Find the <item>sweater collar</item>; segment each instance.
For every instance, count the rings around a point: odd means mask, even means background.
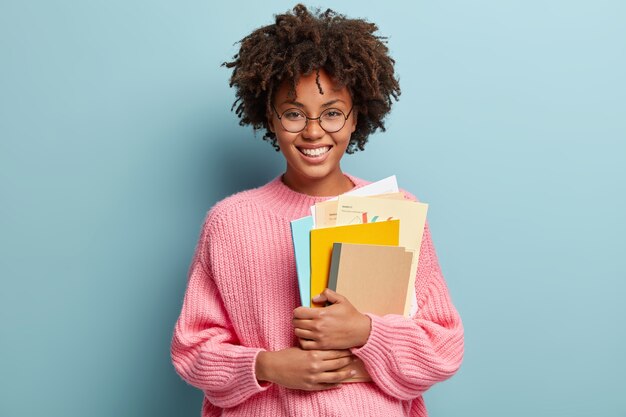
[[[295,191],[290,188],[283,183],[281,174],[265,185],[257,189],[261,198],[271,209],[275,213],[282,217],[294,219],[310,215],[310,207],[316,203],[324,201],[338,196],[335,195],[327,196],[313,196]],[[354,185],[353,190],[360,188],[370,183],[362,179],[345,173],[344,174]]]

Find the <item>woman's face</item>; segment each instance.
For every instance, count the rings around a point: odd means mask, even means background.
[[[275,110],[269,109],[268,119],[270,130],[276,135],[277,143],[287,162],[285,177],[302,185],[331,181],[339,181],[344,178],[340,168],[340,161],[345,152],[356,126],[356,117],[350,93],[345,86],[341,87],[332,80],[326,71],[319,70],[319,83],[324,94],[320,94],[315,72],[300,78],[296,86],[296,97],[289,97],[290,83],[284,82],[274,96],[273,103]],[[282,115],[285,124],[297,117],[293,112],[283,113],[290,109],[298,109],[310,118],[317,118],[327,109],[337,109],[349,117],[341,129],[333,133],[326,132],[320,125],[320,120],[308,120],[304,129],[296,133],[291,133],[284,128],[278,115]],[[330,118],[337,116],[344,118],[338,112],[330,112]],[[329,124],[321,123],[328,128]]]

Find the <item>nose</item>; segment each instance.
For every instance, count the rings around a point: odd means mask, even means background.
[[[320,125],[319,119],[312,119],[314,120],[308,119],[305,128],[302,132],[302,138],[310,140],[315,140],[320,138],[324,136],[325,132]]]

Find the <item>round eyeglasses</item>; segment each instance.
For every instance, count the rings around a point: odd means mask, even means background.
[[[352,111],[354,106],[352,106],[346,116],[342,110],[334,108],[329,108],[324,110],[319,117],[308,117],[302,110],[295,108],[290,108],[279,114],[272,103],[272,107],[282,126],[287,132],[294,133],[299,133],[305,129],[309,120],[317,120],[321,128],[328,133],[333,133],[337,132],[343,128]]]

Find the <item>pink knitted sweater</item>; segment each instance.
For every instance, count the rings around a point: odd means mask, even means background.
[[[261,350],[274,351],[297,345],[291,323],[293,309],[300,305],[289,221],[308,215],[310,205],[328,198],[308,196],[291,190],[278,177],[264,186],[235,194],[216,204],[207,215],[191,266],[181,313],[175,327],[171,348],[172,362],[181,379],[204,391],[202,416],[292,417],[297,416],[421,416],[427,416],[422,394],[432,385],[453,375],[459,367],[463,357],[463,330],[460,318],[450,299],[435,253],[427,226],[424,234],[415,286],[419,313],[411,319],[395,315],[381,317],[370,315],[372,323],[371,333],[366,345],[352,350],[364,363],[374,382],[345,384],[339,389],[313,392],[287,389],[275,384],[259,383],[255,376],[255,358]],[[366,185],[366,181],[348,175],[357,188]],[[405,198],[414,199],[409,193]]]

